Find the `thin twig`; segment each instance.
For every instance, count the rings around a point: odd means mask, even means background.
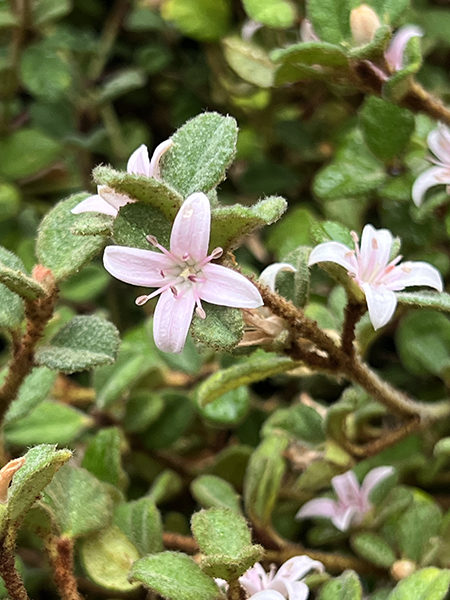
[[[46,549],[53,572],[55,583],[62,600],[83,600],[83,597],[78,593],[77,582],[74,572],[73,542],[70,538],[63,536],[58,538],[51,535],[46,540]]]

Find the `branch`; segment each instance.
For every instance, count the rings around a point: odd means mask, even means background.
[[[54,580],[57,588],[62,600],[83,600],[83,597],[78,593],[77,582],[74,573],[73,540],[65,536],[57,537],[50,535],[46,540],[46,549],[53,571]]]
[[[5,586],[11,600],[30,600],[21,577],[16,568],[15,561],[15,541],[16,531],[14,528],[10,528],[0,542],[0,574],[4,582]]]

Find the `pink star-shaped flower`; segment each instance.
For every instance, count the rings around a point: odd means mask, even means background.
[[[87,212],[96,212],[110,215],[115,217],[122,206],[134,201],[126,195],[118,193],[113,189],[104,185],[100,185],[96,188],[98,193],[85,199],[72,209],[72,214],[77,214]],[[154,178],[159,179],[160,175],[160,171],[159,162],[162,156],[173,144],[172,140],[168,139],[157,146],[150,161],[148,153],[148,148],[143,143],[130,157],[127,164],[127,172]]]
[[[428,263],[408,261],[398,265],[402,257],[398,256],[390,261],[393,238],[391,232],[385,229],[376,230],[372,225],[365,225],[359,247],[357,234],[353,232],[355,243],[354,250],[341,243],[333,241],[320,244],[312,250],[307,264],[311,265],[323,262],[334,262],[345,268],[365,294],[370,319],[375,330],[381,328],[391,319],[395,311],[397,303],[395,292],[410,286],[429,286],[441,292],[443,288],[443,283],[439,271]]]
[[[352,470],[343,474],[333,477],[331,483],[337,496],[337,500],[326,498],[318,498],[305,503],[296,515],[297,518],[324,517],[330,519],[335,527],[341,531],[347,531],[351,525],[360,523],[365,515],[373,508],[369,498],[371,491],[382,481],[394,473],[393,467],[377,467],[368,472],[361,486]]]
[[[115,277],[129,284],[159,288],[152,293],[137,298],[136,303],[141,305],[157,295],[161,295],[154,313],[154,336],[156,344],[162,351],[177,353],[182,351],[192,318],[194,309],[201,318],[205,318],[205,314],[201,301],[224,306],[242,308],[257,308],[263,304],[261,296],[256,287],[242,275],[233,270],[210,262],[222,256],[222,248],[217,248],[208,256],[210,232],[211,213],[209,200],[204,193],[194,193],[186,199],[175,218],[170,239],[170,251],[161,246],[154,236],[147,236],[148,242],[162,252],[117,246],[110,246],[105,249],[104,258],[104,267]]]
[[[412,192],[412,197],[415,204],[420,206],[428,189],[437,185],[445,184],[450,187],[450,129],[442,123],[439,123],[438,128],[431,131],[428,136],[427,141],[429,147],[437,158],[429,158],[436,166],[430,168],[423,172],[416,180],[413,185]],[[449,189],[447,186],[447,193]]]

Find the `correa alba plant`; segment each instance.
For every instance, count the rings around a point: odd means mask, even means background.
[[[164,0],[159,10],[118,1],[107,16],[99,39],[77,25],[87,8],[71,23],[69,3],[38,0],[0,8],[0,26],[9,45],[0,69],[6,83],[0,94],[0,209],[20,189],[29,200],[0,250],[0,327],[3,342],[0,373],[1,466],[0,473],[0,596],[14,600],[48,597],[69,600],[108,598],[191,600],[445,600],[450,590],[449,436],[450,296],[444,289],[448,275],[450,110],[416,81],[431,25],[444,16],[408,10],[408,1],[308,0],[303,8],[286,0],[244,1],[236,14],[230,1]],[[166,110],[188,119],[152,152],[139,133],[139,120],[120,123],[115,98],[136,91],[129,104],[139,108],[147,75],[161,98],[155,112],[161,120]],[[196,106],[206,88],[203,68],[212,70],[210,106],[223,105],[223,114]],[[103,155],[104,149],[114,167],[99,161],[91,173],[98,193],[88,192],[92,153]],[[14,243],[14,232],[34,229],[32,246]],[[131,58],[140,66],[110,74],[106,68]],[[194,49],[176,40],[180,33],[197,41]],[[182,75],[170,70],[176,47]],[[57,200],[46,211],[40,193]],[[139,36],[154,31],[151,45]],[[176,103],[171,91],[182,80]],[[276,193],[278,184],[289,200]]]

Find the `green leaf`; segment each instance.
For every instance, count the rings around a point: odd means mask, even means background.
[[[244,420],[248,412],[250,404],[249,389],[245,386],[241,386],[227,392],[204,406],[200,406],[200,412],[210,425],[221,427],[228,427],[237,425]]]
[[[155,393],[144,390],[140,390],[133,393],[126,405],[126,412],[123,423],[125,430],[132,433],[143,432],[153,423],[159,418],[164,409],[164,402],[163,397]]]
[[[97,477],[101,481],[111,484],[123,490],[127,483],[127,476],[122,467],[121,460],[121,454],[125,441],[120,430],[116,427],[111,427],[100,430],[87,447],[82,462],[82,466]]]
[[[190,490],[195,499],[201,504],[203,508],[226,508],[238,514],[242,514],[240,503],[239,496],[233,486],[228,482],[221,478],[214,475],[200,475],[191,483]]]
[[[143,87],[146,83],[147,78],[144,72],[139,69],[131,67],[117,71],[109,77],[106,80],[100,88],[98,92],[97,101],[98,104],[108,103],[129,92]]]
[[[326,583],[321,590],[318,600],[362,600],[362,586],[357,574],[353,571],[347,570],[340,576]]]
[[[0,181],[0,221],[5,221],[16,216],[20,209],[21,201],[21,194],[20,189],[18,186],[5,182]]]
[[[403,556],[407,557],[416,562],[419,562],[425,550],[425,545],[431,537],[438,534],[440,525],[442,521],[442,511],[438,505],[433,502],[415,501],[406,511],[401,514],[397,522],[396,532],[397,544]]]
[[[251,538],[251,533],[246,521],[243,517],[230,510],[222,508],[212,508],[194,514],[191,520],[191,527],[194,537],[199,545],[201,552],[205,555],[202,559],[201,564],[203,571],[213,577],[218,577],[228,580],[236,579],[241,576],[256,562],[262,558],[264,552],[262,546],[252,545]]]
[[[193,403],[187,396],[174,392],[168,392],[163,395],[165,405],[164,410],[160,416],[145,433],[145,437],[144,442],[147,447],[153,449],[166,449],[179,438],[190,425],[195,409]]]
[[[81,371],[114,362],[119,349],[120,339],[119,333],[113,324],[96,316],[76,316],[59,331],[49,344],[39,348],[36,355],[36,363],[67,373]]]
[[[87,573],[92,580],[103,588],[120,592],[128,592],[135,590],[140,586],[128,582],[128,574],[134,562],[140,557],[137,550],[117,526],[111,525],[107,528],[83,540],[80,549],[81,558]]]
[[[330,70],[323,68],[317,68],[314,66],[310,66],[302,64],[286,62],[281,64],[276,71],[274,82],[275,86],[282,86],[286,84],[295,83],[302,81],[309,81],[320,80],[327,81],[330,77]]]
[[[305,65],[320,65],[328,67],[348,67],[349,59],[341,46],[324,42],[310,42],[294,44],[285,48],[275,50],[272,54],[271,57],[274,62],[284,64],[294,64],[299,63]]]
[[[161,13],[164,19],[168,21],[173,21],[179,30],[185,35],[200,41],[208,42],[218,40],[225,35],[230,25],[231,15],[231,6],[229,0],[164,0],[161,7]]]
[[[53,480],[51,484],[46,488],[43,501],[51,510],[55,518],[61,533],[72,539],[79,538],[100,530],[108,524],[112,514],[112,500],[102,484],[90,473],[85,469],[67,465]]]
[[[388,600],[425,600],[446,600],[450,582],[450,570],[446,569],[442,570],[434,567],[428,567],[417,571],[405,579],[399,582],[388,598]]]
[[[164,156],[161,161],[161,176],[164,182],[176,189],[185,198],[195,192],[208,192],[218,185],[225,177],[225,172],[230,165],[235,155],[237,139],[237,123],[233,117],[225,117],[217,113],[209,112],[200,115],[186,122],[172,137],[174,145]],[[200,10],[196,1],[196,13]]]
[[[206,314],[206,318],[202,319],[195,313],[191,325],[190,332],[195,340],[213,348],[218,351],[230,351],[237,346],[242,338],[244,330],[244,324],[242,312],[238,309],[214,305],[203,302],[203,307]]]
[[[222,40],[225,58],[230,67],[244,80],[256,86],[263,88],[271,87],[273,83],[274,72],[275,68],[264,49],[252,42],[244,40],[240,37],[236,36],[231,36]]]
[[[275,28],[286,28],[293,25],[296,15],[296,11],[294,5],[288,0],[243,0],[244,9],[249,17],[255,21],[267,26]]]
[[[34,503],[44,489],[50,482],[57,471],[69,460],[72,455],[71,451],[67,449],[57,450],[55,446],[47,445],[39,445],[29,450],[25,456],[26,458],[25,464],[18,470],[14,477],[8,493],[8,501],[6,513],[6,517],[15,527]]]
[[[117,217],[114,222],[113,233],[113,237],[115,242],[120,245],[144,249],[149,251],[154,249],[149,243],[146,238],[147,235],[154,235],[164,247],[169,248],[171,229],[172,225],[159,210],[151,206],[140,203],[131,203],[121,208]]]
[[[423,375],[429,374],[442,375],[450,366],[450,320],[445,315],[430,309],[423,309],[420,311],[412,312],[402,319],[396,333],[396,345],[402,362],[407,369],[414,374]]]
[[[277,374],[286,372],[295,368],[300,365],[287,357],[281,357],[258,352],[247,359],[232,366],[227,369],[216,372],[202,383],[197,390],[196,397],[198,405],[203,407],[229,391],[241,386],[266,379]]]
[[[66,16],[72,9],[72,0],[40,0],[37,2],[33,3],[32,7],[33,11],[33,22],[35,27],[39,28],[51,22]]]
[[[199,566],[187,555],[177,552],[171,552],[167,551],[144,557],[133,564],[130,574],[130,579],[141,583],[169,600],[219,600],[222,596],[215,582],[203,572]]]
[[[16,294],[24,298],[32,300],[45,295],[45,290],[39,283],[20,270],[11,268],[6,265],[4,261],[11,263],[10,256],[12,254],[0,247],[0,283]]]
[[[0,328],[11,329],[16,329],[21,323],[24,317],[24,309],[22,299],[8,287],[0,283]],[[13,253],[0,246],[0,274],[2,269],[8,269],[14,272],[23,272],[25,268],[21,260]]]
[[[307,16],[311,22],[316,33],[321,40],[335,44],[339,44],[351,37],[350,28],[350,8],[348,0],[310,0],[307,4]]]
[[[75,224],[70,229],[71,233],[75,235],[90,236],[100,235],[109,237],[112,235],[112,231],[114,220],[113,216],[104,214],[89,212],[78,214]]]
[[[287,433],[296,441],[304,441],[310,444],[319,444],[324,442],[325,438],[322,418],[314,408],[303,404],[298,404],[288,408],[281,408],[276,410],[265,422],[262,429],[262,434],[267,436],[277,432]]]
[[[17,399],[13,401],[8,410],[5,417],[5,426],[8,426],[17,421],[25,417],[37,406],[46,399],[50,392],[57,377],[57,373],[44,367],[38,367],[33,369],[31,373],[26,377],[20,388]]]
[[[103,248],[107,239],[106,235],[81,236],[72,234],[71,229],[76,224],[78,217],[69,211],[86,198],[86,194],[82,193],[71,197],[57,204],[44,218],[39,228],[36,251],[39,262],[52,270],[56,280],[62,280],[75,273],[92,260]]]
[[[360,112],[359,116],[366,144],[375,155],[382,160],[388,161],[399,155],[405,148],[409,142],[415,127],[414,116],[410,111],[399,107],[374,96],[369,96],[365,101]]]
[[[275,435],[265,438],[253,453],[248,464],[244,485],[244,500],[246,511],[252,521],[262,527],[270,525],[272,512],[277,498],[283,476],[286,468],[283,453],[287,448],[289,441],[288,437],[283,435]]]
[[[147,497],[143,497],[138,500],[131,502],[119,504],[115,509],[114,514],[114,522],[139,551],[141,557],[146,555],[164,551],[163,550],[162,529],[161,516],[153,500]]]
[[[219,246],[225,250],[231,250],[238,246],[242,237],[265,225],[269,225],[277,221],[285,213],[288,204],[284,198],[276,196],[270,196],[249,207],[244,206],[237,204],[230,206],[212,208],[211,238],[210,243],[211,249]]]
[[[171,469],[166,469],[156,477],[147,495],[154,503],[158,505],[171,500],[180,494],[184,487],[183,481],[180,475]]]
[[[281,259],[301,245],[311,245],[311,240],[310,231],[312,224],[317,221],[309,209],[298,206],[289,210],[283,219],[268,231],[267,242],[268,249],[272,251],[278,259]]]
[[[70,66],[63,53],[55,51],[54,47],[44,40],[30,45],[25,48],[20,65],[20,69],[21,79],[26,90],[31,94],[37,97],[50,101],[56,101],[64,94],[68,92],[72,84],[72,76]]]
[[[431,308],[445,312],[450,312],[450,294],[431,291],[422,291],[418,292],[396,292],[396,296],[399,304],[421,308]]]
[[[369,532],[362,532],[353,535],[350,539],[350,542],[353,550],[362,558],[380,567],[389,569],[396,559],[396,555],[394,551],[384,538],[375,533]]]
[[[16,180],[24,178],[35,174],[52,164],[61,154],[62,150],[60,144],[37,129],[25,128],[21,128],[13,133],[0,139],[0,155],[2,158],[0,165],[0,174],[8,179]]]
[[[68,405],[49,400],[43,400],[30,412],[25,416],[5,426],[5,439],[10,444],[23,446],[45,443],[69,444],[74,441],[83,431],[92,426],[92,419],[82,412]]]
[[[279,271],[276,277],[275,288],[279,294],[292,302],[297,306],[302,308],[307,304],[309,296],[309,290],[310,270],[308,266],[308,261],[311,248],[304,246],[300,246],[282,258],[282,262],[290,263],[296,270],[295,272],[286,270]]]

